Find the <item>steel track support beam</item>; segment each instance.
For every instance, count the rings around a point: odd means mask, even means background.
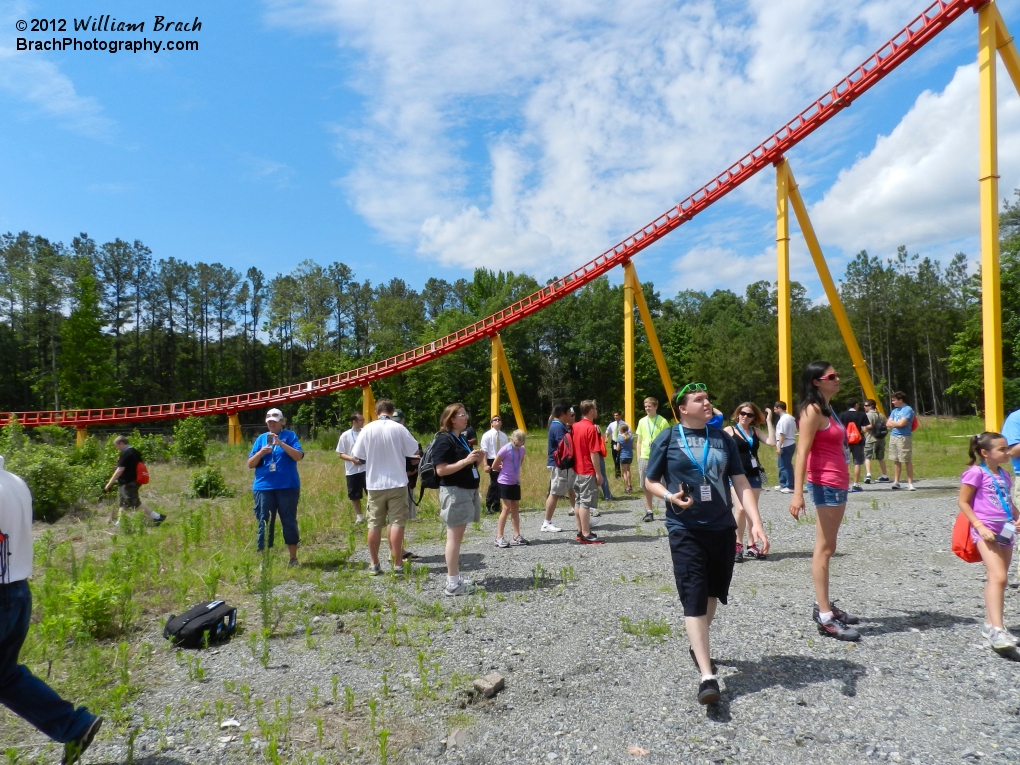
[[[793,399],[793,380],[791,326],[791,294],[789,260],[790,237],[789,226],[788,164],[785,158],[776,167],[776,214],[777,278],[779,399],[787,404],[788,411],[793,412],[796,403]]]
[[[490,422],[492,417],[499,415],[500,395],[500,352],[501,344],[498,334],[491,337],[491,364],[490,387]]]
[[[527,432],[526,425],[516,392],[512,377],[500,335],[498,334],[493,337],[493,354],[498,363],[498,368],[493,371],[496,376],[496,399],[497,409],[493,411],[498,412],[498,375],[501,371],[515,419],[517,428]]]
[[[869,370],[861,352],[852,328],[829,270],[794,177],[788,163],[784,162],[788,197],[824,288],[833,313],[865,396],[875,400],[879,411],[884,414],[882,403],[878,396],[872,381]]]
[[[979,121],[979,175],[982,306],[983,371],[985,430],[996,432],[1001,428],[1004,412],[1001,316],[998,190],[996,61],[997,37],[997,23],[1002,21],[992,3],[988,3],[978,11]]]
[[[644,297],[642,288],[632,261],[625,265],[625,277],[630,279],[634,296],[642,322],[645,328],[645,333],[653,354],[666,395],[667,402],[671,402],[674,391],[674,387],[668,367],[658,339],[655,327]]]
[[[362,386],[363,401],[362,404],[363,409],[362,413],[366,423],[371,422],[375,420],[375,400],[372,389],[370,384]]]
[[[631,428],[635,428],[635,386],[634,363],[634,287],[627,267],[629,260],[625,265],[623,318],[624,324],[623,342],[624,392],[624,418]]]
[[[242,442],[241,429],[239,421],[239,415],[236,413],[232,413],[228,415],[228,444],[233,445],[240,445]]]
[[[88,436],[87,426],[76,426],[76,444],[79,448],[83,445]]]

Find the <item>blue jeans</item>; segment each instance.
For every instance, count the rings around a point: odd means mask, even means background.
[[[28,631],[32,608],[31,595],[27,581],[22,581],[0,586],[6,592],[0,592],[0,703],[57,742],[64,743],[74,740],[82,735],[95,718],[85,707],[76,707],[61,697],[44,682],[32,674],[27,667],[18,664],[18,657]]]
[[[266,538],[268,529],[268,547],[272,548],[274,543],[276,520],[278,514],[282,525],[285,544],[296,545],[300,542],[297,520],[297,509],[300,493],[299,487],[290,489],[254,490],[254,512],[258,523],[257,546],[258,551],[262,551],[266,545]]]
[[[778,480],[780,488],[786,488],[793,489],[794,479],[794,472],[793,461],[796,444],[794,443],[780,449],[778,457],[778,471],[779,475]]]
[[[600,455],[599,459],[600,461],[600,468],[601,476],[603,480],[601,490],[603,499],[607,501],[611,500],[612,496],[610,492],[609,482],[606,471],[605,458]]]

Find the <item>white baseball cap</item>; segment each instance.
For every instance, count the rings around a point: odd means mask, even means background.
[[[266,421],[277,421],[275,422],[283,421],[286,419],[284,415],[281,410],[274,408],[268,411],[265,418]]]

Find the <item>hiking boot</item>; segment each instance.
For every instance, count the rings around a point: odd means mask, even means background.
[[[740,563],[744,561],[743,549],[744,549],[742,544],[736,544],[734,559],[734,563]]]
[[[865,475],[864,483],[866,484],[870,484],[872,483],[872,479],[870,474]]]
[[[767,555],[763,553],[758,549],[756,545],[749,545],[746,550],[746,557],[763,561],[767,559]]]
[[[689,649],[689,654],[694,665],[700,670],[695,654],[691,646]],[[714,659],[710,659],[711,670],[712,674],[717,674],[717,665]]]
[[[540,529],[540,532],[556,533],[562,531],[561,528],[556,526],[549,521],[544,521]]]
[[[655,519],[653,511],[648,511],[643,517],[642,521],[646,523],[653,522]]]
[[[66,743],[61,761],[61,765],[71,765],[80,761],[82,755],[90,746],[101,727],[104,719],[103,717],[95,717],[82,734],[72,741]]]
[[[857,625],[860,621],[859,617],[848,613],[838,608],[834,602],[830,602],[830,609],[833,614],[833,618],[841,622],[846,625]],[[819,608],[817,602],[813,608],[813,618],[817,621],[819,617]]]
[[[382,575],[381,564],[370,564],[367,571],[367,576],[371,577],[378,576]]]
[[[444,589],[444,595],[452,597],[471,594],[475,591],[475,587],[472,581],[464,579],[460,579],[453,583],[448,583]]]
[[[859,632],[834,618],[827,622],[822,622],[820,617],[815,616],[815,621],[820,635],[832,637],[837,640],[853,642],[859,640],[860,636]]]
[[[157,518],[151,520],[154,526],[158,526],[164,522],[168,517],[165,515],[160,513]]]
[[[510,545],[503,536],[495,537],[494,547],[499,548],[508,548]]]
[[[699,703],[703,705],[717,704],[721,697],[721,693],[717,679],[713,678],[704,680],[699,684],[698,699]]]
[[[528,546],[529,542],[521,536],[514,536],[509,543],[510,546]]]
[[[981,634],[988,642],[991,648],[996,651],[1008,651],[1017,647],[1017,638],[1004,629],[985,624]]]

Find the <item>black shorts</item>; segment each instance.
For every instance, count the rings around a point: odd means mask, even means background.
[[[521,498],[521,492],[520,483],[511,485],[501,484],[497,484],[499,489],[499,495],[501,499],[519,501]]]
[[[353,501],[362,499],[366,490],[366,472],[362,472],[346,476],[347,493],[349,500]]]
[[[708,599],[713,596],[726,605],[734,564],[734,529],[695,531],[675,529],[669,532],[669,541],[677,589],[686,616],[699,617],[707,614]]]
[[[620,464],[623,465],[628,465],[632,464],[632,459],[631,457],[623,458],[621,456],[620,460]]]

